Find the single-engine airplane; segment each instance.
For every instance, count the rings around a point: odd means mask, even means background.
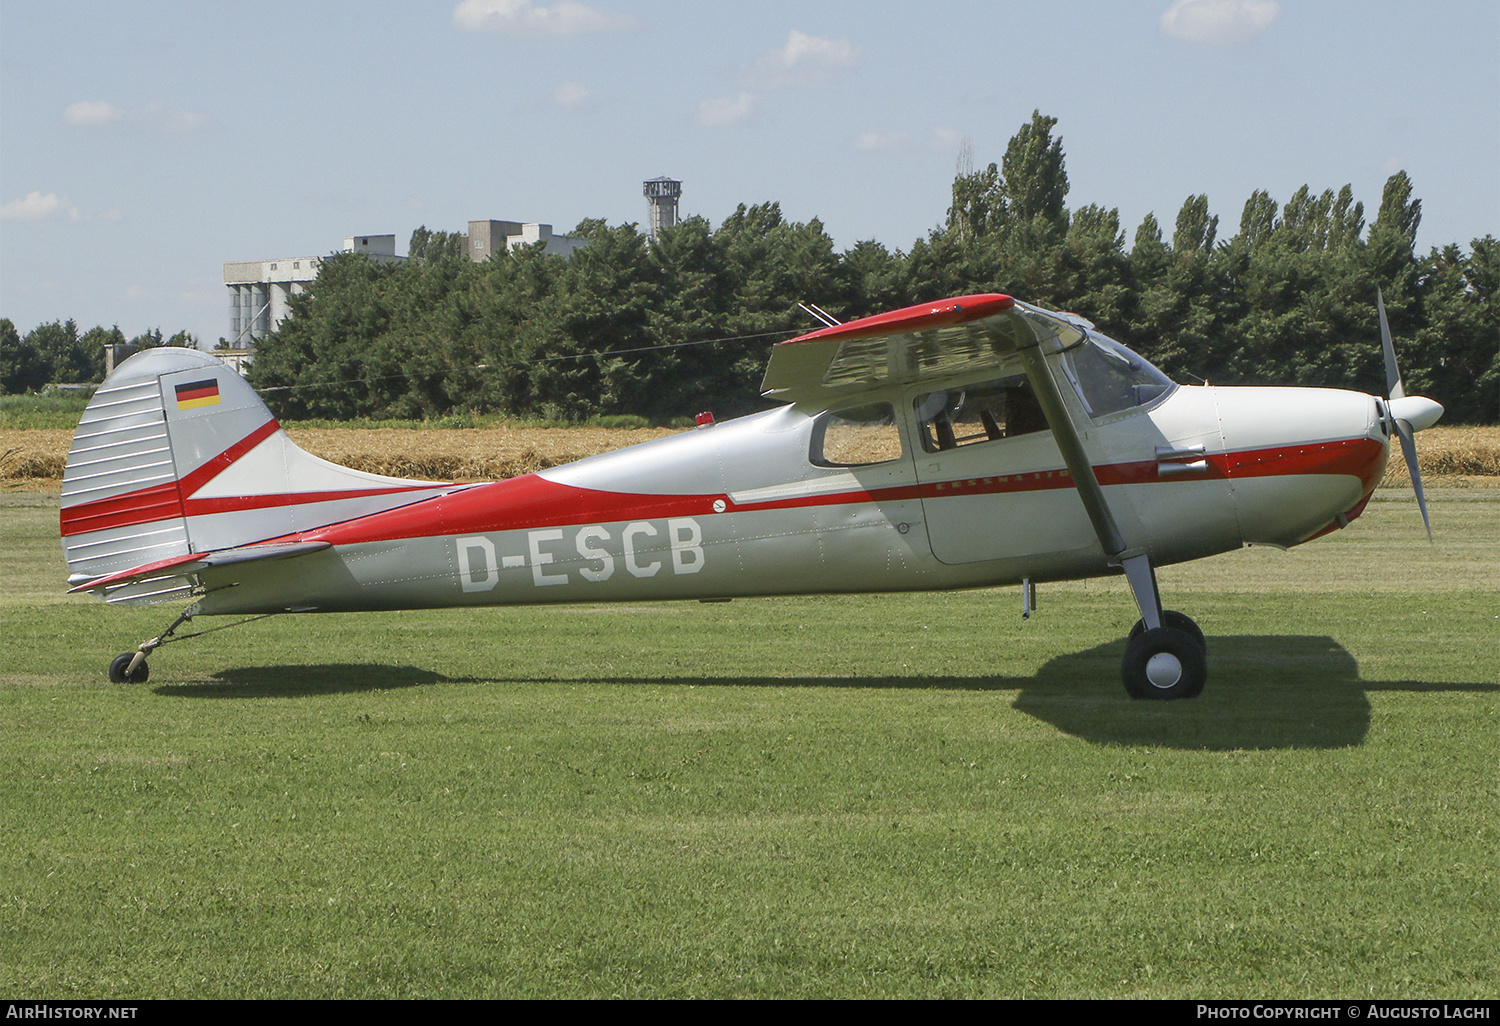
[[[1254,544],[1293,546],[1345,525],[1361,513],[1384,471],[1392,433],[1399,436],[1426,521],[1411,432],[1434,424],[1443,408],[1431,399],[1404,395],[1382,304],[1380,310],[1389,397],[1332,389],[1182,386],[1078,316],[1044,310],[997,293],[953,298],[827,327],[774,345],[761,390],[781,407],[648,443],[508,480],[478,484],[411,481],[358,472],[314,457],[294,444],[247,382],[215,357],[178,347],[147,350],[122,363],[99,388],[81,420],[67,463],[59,522],[73,589],[116,603],[190,602],[170,628],[110,663],[112,682],[144,682],[148,656],[193,617],[540,603],[732,598],[783,594],[957,589],[1022,584],[1023,616],[1032,607],[1035,583],[1124,573],[1140,613],[1122,661],[1125,688],[1132,697],[1166,699],[1196,696],[1206,683],[1206,645],[1194,621],[1161,605],[1154,568]]]

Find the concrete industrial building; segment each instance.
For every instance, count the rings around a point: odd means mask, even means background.
[[[465,239],[464,250],[472,261],[483,262],[498,253],[509,252],[521,246],[545,243],[545,253],[565,257],[587,244],[587,239],[554,233],[552,225],[491,220],[469,221],[469,230]]]
[[[289,298],[304,291],[315,279],[324,257],[306,256],[269,260],[226,262],[223,266],[223,281],[229,292],[229,318],[228,349],[218,349],[215,353],[242,372],[252,359],[254,343],[275,330],[290,313]],[[469,231],[463,238],[463,252],[473,261],[483,261],[522,246],[544,243],[548,254],[567,256],[588,243],[586,239],[555,233],[551,224],[487,220],[469,221]],[[357,252],[377,261],[404,261],[408,257],[396,255],[396,235],[371,235],[344,238],[343,252]]]
[[[322,257],[310,256],[258,261],[226,262],[223,266],[223,282],[229,290],[230,333],[227,337],[232,351],[249,347],[275,329],[290,313],[288,298],[304,291],[317,275]],[[384,261],[406,259],[395,254],[395,235],[351,236],[344,240],[343,251],[363,253],[373,259]]]
[[[662,229],[671,227],[678,223],[678,209],[681,192],[681,182],[663,176],[643,182],[643,192],[648,201],[649,212],[648,227],[648,236],[653,239],[657,238]]]

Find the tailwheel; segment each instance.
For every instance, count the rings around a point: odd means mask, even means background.
[[[1121,671],[1125,688],[1131,698],[1165,700],[1195,697],[1200,694],[1206,681],[1206,653],[1194,634],[1171,625],[1132,633],[1127,644]]]
[[[108,673],[111,683],[130,683],[134,684],[145,683],[149,677],[149,670],[144,654],[138,651],[123,653],[114,658],[110,664]]]
[[[1196,639],[1200,648],[1206,653],[1206,640],[1202,631],[1193,619],[1176,610],[1164,610],[1161,615],[1162,625],[1187,633]],[[1138,620],[1131,630],[1129,637],[1133,638],[1144,632],[1147,628],[1144,620]]]

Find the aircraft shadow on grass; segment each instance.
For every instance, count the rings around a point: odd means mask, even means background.
[[[153,689],[157,694],[170,697],[221,698],[301,697],[345,693],[358,693],[406,688],[442,683],[480,683],[478,678],[448,676],[435,671],[409,666],[391,666],[376,664],[334,664],[280,665],[232,668],[214,673],[215,681],[161,685]]]
[[[1012,707],[1090,742],[1207,750],[1347,747],[1362,744],[1371,723],[1370,692],[1500,690],[1500,685],[1473,683],[1387,682],[1361,680],[1356,660],[1339,643],[1326,636],[1228,636],[1207,639],[1215,663],[1211,686],[1202,697],[1186,702],[1134,701],[1121,694],[1117,672],[1123,642],[1117,641],[1053,658],[1030,677],[985,676],[781,677],[747,675],[710,677],[654,676],[570,677],[561,675],[456,677],[417,667],[347,664],[241,667],[217,672],[215,683],[165,684],[154,690],[164,696],[208,698],[294,697],[387,690],[437,684],[546,683],[791,687],[997,691],[1019,691]]]

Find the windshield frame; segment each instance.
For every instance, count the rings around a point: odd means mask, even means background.
[[[1058,362],[1088,415],[1098,422],[1112,420],[1156,407],[1181,388],[1152,363],[1119,342],[1093,328],[1081,328],[1081,337],[1058,351]],[[1100,375],[1100,371],[1114,370],[1118,377],[1111,381]],[[1086,354],[1093,360],[1105,361],[1091,365],[1078,359]],[[1129,389],[1128,395],[1121,389]]]

